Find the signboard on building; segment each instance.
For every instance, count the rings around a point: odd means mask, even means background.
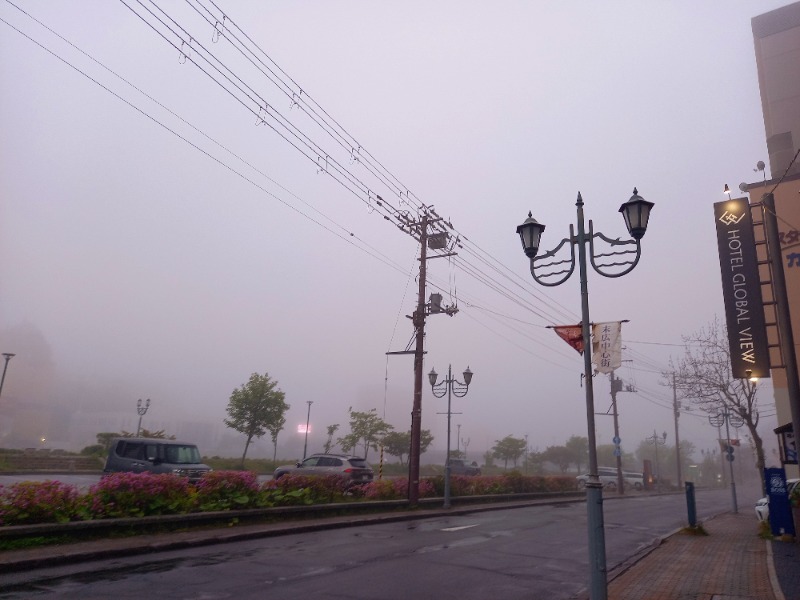
[[[771,376],[763,304],[750,205],[747,197],[715,203],[714,207],[727,329],[730,348],[731,367],[734,378],[758,377],[763,378]]]

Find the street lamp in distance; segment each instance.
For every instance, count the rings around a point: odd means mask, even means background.
[[[139,416],[137,428],[136,437],[140,436],[142,418],[146,413],[149,408],[151,402],[149,397],[143,405],[142,399],[138,399],[137,404],[137,412]]]
[[[16,355],[13,353],[2,353],[3,357],[5,358],[5,362],[2,375],[0,379],[0,396],[2,393],[2,389],[5,378],[8,365],[10,359]]]
[[[307,402],[308,407],[307,416],[307,420],[305,430],[304,450],[303,453],[303,460],[305,460],[307,451],[307,446],[308,434],[310,423],[310,416],[311,406],[314,402],[309,400],[305,402]]]
[[[447,446],[445,466],[444,495],[444,508],[450,508],[451,504],[450,491],[450,475],[451,471],[450,458],[451,406],[451,394],[461,397],[466,396],[473,374],[468,366],[463,373],[464,383],[460,382],[452,376],[452,372],[451,365],[449,365],[447,378],[441,382],[437,384],[438,375],[433,368],[428,375],[434,397],[442,398],[446,393],[448,397],[447,414]]]

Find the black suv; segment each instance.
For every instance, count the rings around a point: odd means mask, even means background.
[[[466,475],[471,476],[476,475],[480,475],[481,471],[475,462],[468,464],[463,459],[456,459],[450,458],[450,469],[451,475]]]
[[[373,479],[374,471],[364,458],[340,454],[329,454],[319,453],[310,456],[294,466],[290,465],[281,466],[275,469],[273,476],[276,480],[285,475],[291,474],[310,476],[339,475],[346,478],[353,484],[370,483]]]

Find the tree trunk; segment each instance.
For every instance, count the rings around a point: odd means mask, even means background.
[[[764,470],[765,466],[765,457],[764,453],[763,442],[755,427],[748,421],[746,423],[754,444],[756,452],[756,467],[758,471],[761,483],[761,490],[766,496],[767,492]]]
[[[241,461],[241,469],[244,470],[245,460],[246,454],[252,438],[252,434],[246,438],[248,439],[247,440],[245,446],[243,455]]]

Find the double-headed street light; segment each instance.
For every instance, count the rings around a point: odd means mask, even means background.
[[[146,413],[149,408],[151,402],[149,397],[144,404],[143,404],[141,399],[138,399],[137,406],[137,412],[139,416],[136,437],[139,437],[141,428],[141,424],[142,418]]]
[[[741,416],[730,410],[727,406],[723,405],[722,409],[718,413],[708,416],[709,423],[713,426],[719,428],[724,422],[726,430],[726,439],[725,456],[729,463],[729,468],[732,504],[732,509],[734,513],[738,513],[738,509],[736,487],[734,477],[733,464],[734,456],[730,438],[729,425],[738,428],[742,426],[744,422]]]
[[[667,433],[664,430],[662,436],[657,436],[655,429],[653,435],[646,438],[646,442],[651,445],[654,445],[656,476],[656,481],[657,491],[661,493],[661,485],[660,468],[658,456],[658,447],[666,444]]]
[[[463,373],[464,383],[460,382],[452,377],[452,372],[451,365],[449,365],[447,378],[441,382],[437,384],[438,375],[433,368],[428,376],[434,396],[441,399],[446,393],[448,397],[447,416],[447,451],[445,465],[444,496],[443,508],[450,508],[450,443],[451,421],[451,393],[459,397],[464,397],[467,393],[473,374],[468,366]]]
[[[582,333],[589,449],[589,479],[586,485],[588,518],[589,553],[591,576],[590,593],[592,600],[605,600],[607,596],[607,576],[602,505],[602,487],[598,475],[594,418],[594,410],[587,272],[587,242],[592,267],[599,274],[606,277],[619,277],[628,273],[637,265],[641,253],[640,242],[646,231],[651,210],[654,205],[638,195],[638,191],[634,187],[633,196],[619,208],[632,240],[611,239],[599,232],[594,233],[591,219],[587,235],[584,223],[583,201],[579,192],[576,204],[577,210],[577,236],[571,224],[569,237],[564,239],[552,250],[537,257],[541,237],[546,225],[537,222],[530,213],[527,220],[516,229],[521,239],[524,251],[530,260],[531,275],[539,284],[550,287],[562,284],[572,275],[575,267],[575,249],[577,245],[582,304]],[[597,236],[613,249],[606,252],[595,252],[594,240]],[[566,243],[570,248],[570,257],[566,259],[553,258]]]

